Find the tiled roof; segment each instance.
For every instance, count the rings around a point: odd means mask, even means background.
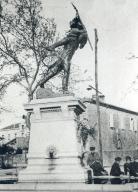
[[[135,115],[138,115],[138,112],[137,112],[130,110],[120,107],[110,104],[102,102],[100,102],[100,106],[112,109],[124,112]],[[85,98],[83,99],[82,100],[82,101],[85,105],[85,103],[89,103],[96,104],[96,101],[89,98]]]

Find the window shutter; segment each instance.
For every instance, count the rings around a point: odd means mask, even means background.
[[[134,131],[137,131],[137,119],[135,117],[134,122]]]
[[[114,120],[112,112],[109,117],[109,124],[110,128],[114,128]]]
[[[125,129],[124,121],[124,117],[120,117],[120,129],[123,130]]]
[[[134,131],[134,118],[132,117],[130,117],[130,125],[129,130]]]

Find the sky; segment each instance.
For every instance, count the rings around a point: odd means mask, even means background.
[[[77,7],[80,13],[81,18],[86,28],[91,42],[94,48],[94,29],[96,28],[98,32],[98,69],[99,89],[105,96],[105,101],[108,103],[132,110],[138,111],[138,104],[137,100],[138,96],[138,0],[101,0],[71,0]],[[92,81],[81,81],[78,83],[76,83],[76,96],[80,96],[80,94],[84,96],[91,97],[94,92],[88,91],[85,89],[90,85],[94,86],[94,51],[90,50],[89,42],[83,49],[77,51],[72,60],[72,65],[78,66],[80,70],[80,80],[88,79],[88,77],[92,77]],[[42,0],[43,10],[42,14],[46,17],[54,17],[57,25],[57,30],[62,38],[69,29],[69,21],[75,16],[75,12],[71,5],[71,1],[67,0]],[[23,109],[22,104],[26,102],[26,98],[20,91],[16,86],[10,88],[3,102],[14,111],[14,116],[18,117],[23,113]],[[13,116],[10,112],[7,117]]]

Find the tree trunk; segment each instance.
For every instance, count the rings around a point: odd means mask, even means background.
[[[28,101],[29,103],[32,99],[33,101],[33,93],[31,91],[28,95]]]
[[[26,118],[26,125],[29,129],[29,131],[31,127],[30,116],[31,118],[31,113],[29,112],[28,111]],[[33,92],[31,90],[30,93],[28,95],[28,101],[29,103],[32,99],[33,101]]]

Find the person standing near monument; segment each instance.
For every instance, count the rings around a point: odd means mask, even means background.
[[[131,161],[131,157],[130,156],[126,156],[126,163],[124,165],[124,174],[126,175],[130,175]]]
[[[112,176],[119,177],[124,174],[121,170],[120,167],[121,158],[120,157],[116,157],[115,160],[115,161],[112,166],[111,168],[110,175]],[[119,178],[114,178],[112,179],[111,180],[111,184],[121,184],[122,182],[123,181]]]
[[[89,152],[87,160],[87,164],[91,169],[92,171],[94,176],[100,176],[107,175],[107,173],[105,169],[103,167],[101,163],[101,160],[99,155],[98,152],[95,151],[95,147],[93,146],[94,147],[90,147],[90,154]],[[103,184],[107,182],[108,181],[104,179],[100,179],[96,178],[95,180],[94,178],[94,184]]]
[[[107,171],[105,170],[100,161],[100,159],[97,159],[92,163],[91,168],[93,171],[93,175],[96,176],[104,176],[108,175]],[[107,183],[108,180],[106,179],[98,178],[94,178],[94,184],[103,184]]]
[[[131,157],[130,156],[126,156],[126,163],[124,165],[124,174],[128,176],[130,176],[131,168],[131,162],[132,164],[131,159]],[[129,179],[126,179],[125,182],[126,183],[130,182]]]
[[[138,156],[136,153],[134,156],[134,162],[133,160],[130,164],[130,176],[133,177],[138,177]],[[130,182],[138,182],[138,179],[130,179]]]
[[[89,165],[91,167],[94,161],[97,161],[95,160],[100,159],[98,152],[95,151],[95,147],[93,145],[91,148],[90,146],[90,150],[87,160],[87,165]]]

